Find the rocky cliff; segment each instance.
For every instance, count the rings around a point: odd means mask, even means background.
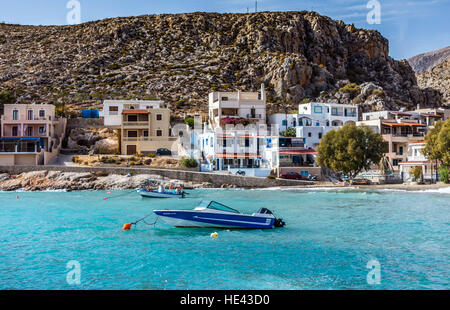
[[[450,46],[437,50],[421,54],[408,59],[409,63],[413,69],[417,74],[430,70],[434,67],[442,63],[450,58]]]
[[[448,105],[450,105],[450,57],[441,63],[435,66],[431,69],[421,73],[417,74],[418,85],[423,88],[431,88],[439,90],[443,95],[443,101]]]
[[[213,90],[257,90],[261,82],[267,86],[272,111],[277,110],[277,103],[288,101],[295,110],[296,103],[313,99],[361,104],[368,109],[394,108],[400,106],[434,106],[442,104],[440,94],[431,88],[423,90],[418,87],[415,75],[407,61],[397,61],[389,57],[389,42],[377,32],[357,28],[312,12],[295,12],[273,13],[266,12],[253,14],[231,14],[199,13],[172,15],[150,15],[135,17],[110,19],[73,26],[34,26],[0,25],[0,89],[12,90],[24,102],[52,102],[56,104],[66,104],[75,109],[101,105],[101,99],[116,98],[162,99],[168,101],[176,115],[207,110],[207,93]]]

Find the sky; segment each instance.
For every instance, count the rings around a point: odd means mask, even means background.
[[[312,0],[258,0],[258,11],[314,11],[332,18],[341,20],[348,24],[354,24],[357,28],[373,29],[377,30],[390,41],[390,55],[396,59],[405,59],[426,52],[445,47],[450,45],[450,0]],[[0,0],[0,22],[28,25],[67,25],[67,16],[70,10],[66,7],[69,1],[78,1],[81,7],[80,12],[81,22],[121,16],[134,16],[148,14],[199,12],[240,13],[255,12],[255,0],[166,0],[162,1],[150,0]],[[371,3],[380,3],[380,22],[369,24],[367,16],[376,6],[366,7]]]

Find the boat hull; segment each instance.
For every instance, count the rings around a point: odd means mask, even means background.
[[[237,229],[273,229],[275,219],[270,217],[262,217],[239,214],[230,214],[210,213],[190,211],[153,211],[156,215],[160,216],[163,221],[170,225],[181,228],[214,228]]]
[[[142,197],[147,198],[165,198],[163,199],[170,198],[184,198],[184,196],[181,192],[181,194],[165,192],[164,193],[160,193],[155,191],[139,190],[138,191],[138,192]]]

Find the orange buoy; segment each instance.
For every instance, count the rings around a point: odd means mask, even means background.
[[[127,223],[129,224],[124,224],[123,229],[123,230],[128,231],[126,230],[131,230],[132,224],[133,223]]]

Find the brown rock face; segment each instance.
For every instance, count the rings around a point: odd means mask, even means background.
[[[274,13],[266,12],[254,14],[229,14],[199,13],[172,15],[151,15],[136,17],[110,19],[73,26],[47,27],[0,25],[0,89],[11,89],[26,102],[65,102],[77,110],[90,106],[100,105],[102,99],[136,98],[143,99],[159,98],[171,102],[175,113],[193,112],[207,109],[207,94],[212,90],[258,89],[260,83],[265,83],[269,93],[269,102],[288,100],[293,106],[306,98],[317,98],[325,93],[337,93],[339,81],[345,80],[359,84],[371,82],[382,88],[385,97],[410,105],[434,106],[440,104],[440,98],[427,95],[419,88],[413,71],[406,61],[396,61],[388,56],[389,48],[388,41],[377,32],[357,28],[311,12],[292,12]]]

